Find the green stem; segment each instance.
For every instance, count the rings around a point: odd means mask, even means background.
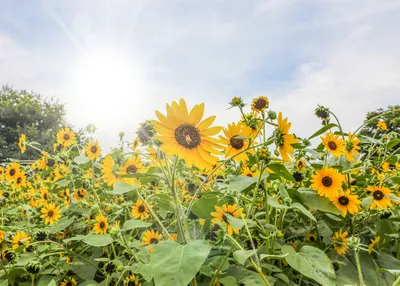
[[[223,266],[229,257],[231,253],[233,250],[234,246],[232,246],[227,253],[223,259],[215,272],[215,274],[212,279],[209,285],[210,286],[214,286],[216,283],[219,275],[221,271]]]
[[[357,267],[357,268],[359,279],[360,286],[364,286],[365,285],[363,279],[359,257],[359,250],[357,247],[355,250],[355,256]]]
[[[5,273],[9,282],[10,282],[11,286],[14,286],[14,281],[11,279],[10,278],[9,274],[5,267],[4,266],[2,259],[0,259],[1,266]]]
[[[393,286],[396,286],[400,284],[400,275],[393,284]]]

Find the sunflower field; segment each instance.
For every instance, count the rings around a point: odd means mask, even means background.
[[[242,285],[400,285],[400,135],[389,128],[379,114],[352,132],[345,131],[335,113],[319,105],[314,114],[321,119],[322,127],[311,132],[309,138],[301,138],[291,133],[289,115],[271,110],[268,98],[260,96],[247,106],[240,97],[233,98],[229,106],[240,110],[242,117],[224,127],[214,126],[215,116],[206,117],[204,102],[189,109],[184,99],[166,105],[166,110],[156,111],[154,118],[141,124],[136,139],[127,140],[120,133],[120,145],[107,152],[101,148],[92,129],[76,132],[68,128],[61,128],[54,139],[54,150],[43,150],[40,145],[21,134],[19,144],[22,153],[31,147],[38,154],[37,161],[12,161],[0,166],[0,238],[1,252],[0,285],[47,285],[51,286],[100,285],[186,286],[215,285],[231,286]],[[360,129],[375,120],[380,132],[371,137],[360,135]]]

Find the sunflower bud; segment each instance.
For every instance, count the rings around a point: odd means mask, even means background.
[[[9,263],[13,261],[15,259],[16,255],[14,251],[9,249],[6,249],[2,251],[2,255],[1,255],[3,259],[4,259]]]
[[[47,238],[48,234],[48,231],[44,230],[39,230],[36,234],[36,241],[43,241]]]
[[[39,262],[30,262],[25,265],[25,269],[31,274],[38,274],[40,272],[41,266]]]
[[[139,140],[141,144],[146,145],[150,143],[153,139],[156,132],[152,123],[152,122],[147,120],[147,121],[144,122],[140,124],[140,126],[137,132],[136,133],[138,136]]]
[[[275,112],[271,110],[268,112],[268,118],[272,120],[275,120],[277,117],[276,112]]]
[[[292,174],[294,175],[292,175],[296,182],[301,182],[303,180],[304,176],[302,172],[298,171],[297,171]]]
[[[236,106],[240,108],[244,107],[246,105],[243,102],[243,101],[241,97],[234,97],[229,104],[232,106],[230,107],[236,107]]]
[[[263,148],[259,150],[258,150],[257,154],[260,161],[264,161],[267,165],[269,163],[271,159],[271,155],[268,149],[267,148]]]

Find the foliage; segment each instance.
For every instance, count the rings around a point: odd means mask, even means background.
[[[389,105],[386,110],[380,108],[375,111],[368,112],[365,119],[366,123],[360,132],[360,134],[365,135],[371,137],[375,136],[380,137],[388,131],[390,132],[391,131],[399,133],[400,131],[400,105],[395,105],[393,106]],[[387,125],[388,130],[387,131],[383,130],[376,125],[381,121]],[[395,111],[393,112],[386,112],[388,111]]]
[[[60,127],[66,124],[65,119],[65,109],[63,105],[52,99],[48,99],[39,94],[32,92],[28,92],[24,90],[17,90],[4,85],[0,91],[0,162],[4,161],[8,158],[21,159],[34,159],[38,156],[38,152],[32,148],[27,150],[24,154],[20,154],[18,146],[18,139],[21,133],[25,134],[30,140],[35,141],[41,144],[41,148],[48,151],[53,149],[53,138]]]
[[[156,112],[158,120],[148,121],[141,125],[137,140],[126,142],[121,134],[121,145],[105,155],[95,138],[93,127],[78,135],[70,128],[61,128],[45,145],[40,145],[28,134],[18,139],[21,150],[29,149],[42,150],[40,155],[31,165],[22,165],[17,161],[0,166],[0,235],[1,253],[0,284],[27,285],[186,285],[400,285],[400,207],[400,158],[397,145],[399,133],[393,129],[377,133],[372,137],[343,132],[339,121],[327,124],[319,130],[310,130],[310,138],[300,138],[290,133],[290,123],[286,117],[269,109],[270,102],[265,96],[252,100],[250,113],[244,113],[246,107],[242,99],[234,98],[230,103],[233,108],[239,108],[243,115],[239,121],[224,128],[213,126],[214,115],[203,120],[204,103],[188,109],[184,100],[167,105],[167,113]],[[315,112],[326,122],[333,113],[323,106]],[[313,148],[308,141],[316,137],[321,138],[321,144]],[[42,148],[54,144],[60,147],[46,153]]]

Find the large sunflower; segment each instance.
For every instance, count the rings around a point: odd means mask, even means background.
[[[111,155],[108,155],[103,161],[103,162],[101,165],[102,178],[107,185],[110,186],[114,185],[116,183],[117,179],[116,175],[114,173],[114,161]]]
[[[26,186],[26,177],[24,173],[24,172],[20,171],[15,177],[14,182],[14,186],[16,190],[20,190],[21,188]]]
[[[288,122],[288,118],[283,119],[282,117],[282,113],[280,112],[278,116],[278,127],[275,131],[275,142],[284,161],[291,161],[293,156],[294,149],[292,145],[299,142],[299,140],[295,138],[294,134],[289,134],[289,130],[291,126],[291,122]]]
[[[239,153],[248,148],[252,131],[252,129],[242,122],[237,123],[228,124],[228,127],[223,130],[224,136],[219,136],[221,144],[227,146],[225,150],[225,158],[233,156]],[[247,153],[254,153],[253,149],[246,151],[240,154],[232,159],[239,162],[245,162],[248,158]]]
[[[7,181],[11,182],[12,181],[17,177],[21,170],[19,164],[14,162],[8,165],[5,171],[5,174]]]
[[[332,238],[334,242],[334,247],[336,252],[340,255],[346,255],[348,248],[349,248],[348,243],[348,237],[347,239],[348,232],[342,232],[342,230],[338,231],[340,232],[335,232],[334,236]]]
[[[227,216],[224,214],[228,214],[236,218],[238,218],[241,213],[242,215],[243,209],[244,208],[238,208],[237,204],[229,205],[225,204],[221,206],[223,207],[215,206],[214,207],[216,211],[217,212],[211,212],[211,216],[215,217],[210,221],[214,223],[220,222],[225,226],[229,235],[232,236],[232,235],[234,231],[237,235],[239,233],[239,229],[233,228],[228,221]]]
[[[256,112],[264,112],[265,109],[269,107],[269,101],[267,97],[261,96],[260,97],[254,98],[251,105],[251,109]]]
[[[50,223],[50,224],[54,224],[54,222],[57,222],[61,217],[61,213],[60,206],[56,206],[55,204],[46,204],[41,210],[42,215],[40,217],[45,219],[45,223],[46,225]]]
[[[330,199],[335,206],[342,212],[343,216],[346,216],[348,211],[351,214],[356,214],[359,210],[359,206],[362,202],[359,200],[357,195],[352,195],[350,194],[350,190],[349,190],[345,192],[347,193],[341,194],[337,194],[330,197]]]
[[[21,134],[19,140],[18,145],[20,149],[22,154],[26,151],[26,138],[25,134]]]
[[[105,234],[107,230],[108,226],[108,223],[107,218],[102,215],[97,215],[96,218],[97,223],[95,224],[94,229],[96,232],[96,234]]]
[[[57,133],[57,141],[59,144],[63,144],[66,147],[68,147],[72,145],[74,141],[76,136],[74,132],[69,128],[61,128]]]
[[[354,160],[354,154],[358,155],[359,153],[360,148],[358,144],[360,143],[360,139],[359,139],[354,135],[356,134],[348,133],[348,139],[346,142],[344,149],[344,154],[346,155],[346,159],[351,162],[352,161]]]
[[[19,248],[20,246],[25,245],[24,252],[26,251],[26,247],[30,242],[31,237],[29,236],[24,232],[17,232],[14,236],[12,240],[12,244],[13,244],[12,248],[15,249]]]
[[[157,133],[156,138],[163,143],[159,148],[168,155],[176,154],[179,157],[185,160],[186,164],[190,167],[193,165],[201,169],[210,169],[217,161],[217,157],[213,154],[219,154],[217,140],[211,137],[219,133],[222,127],[210,127],[216,117],[212,115],[201,122],[204,112],[204,103],[194,106],[189,114],[185,100],[181,99],[179,104],[175,101],[170,105],[166,104],[167,116],[165,116],[159,112],[155,111],[159,121],[154,120],[153,123]]]
[[[133,217],[137,218],[136,219],[140,218],[142,221],[148,218],[149,218],[149,211],[147,207],[142,200],[138,200],[132,208],[132,210],[131,212]]]
[[[378,207],[382,209],[384,209],[392,206],[391,199],[390,201],[389,194],[391,194],[391,190],[385,187],[379,186],[370,186],[366,188],[368,189],[367,190],[371,192],[371,196],[369,197],[373,198],[373,200],[370,206],[370,209],[373,210]]]
[[[342,188],[342,183],[344,180],[344,176],[335,169],[327,167],[323,167],[322,169],[316,170],[316,174],[312,175],[311,184],[310,188],[317,190],[319,195],[328,197],[339,194],[339,192]]]
[[[344,150],[345,143],[339,136],[334,134],[330,132],[329,132],[324,136],[326,137],[320,137],[327,151],[328,151],[333,155],[336,157],[340,157],[343,154]]]
[[[90,160],[94,160],[98,158],[101,154],[101,149],[99,145],[99,144],[98,140],[90,142],[86,147],[85,150]]]

